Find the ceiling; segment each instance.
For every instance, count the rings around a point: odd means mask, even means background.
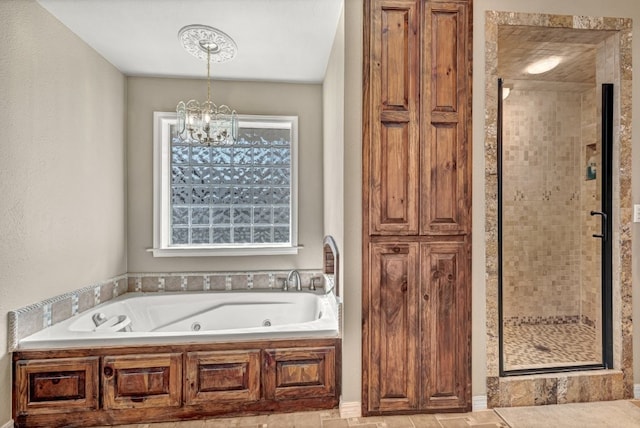
[[[214,79],[296,82],[319,82],[323,80],[344,0],[81,0],[37,0],[41,5],[124,74],[134,76],[187,77],[205,78],[206,74],[206,61],[199,60],[185,51],[178,40],[177,33],[184,25],[201,24],[217,28],[231,36],[238,45],[238,54],[228,63],[212,65],[211,74]]]
[[[597,46],[616,32],[612,31],[588,30],[526,26],[507,26],[498,27],[498,73],[502,78],[512,80],[530,80],[550,82],[577,83],[595,84],[596,58]],[[542,74],[530,75],[525,72],[525,68],[533,62],[550,56],[558,56],[562,58],[560,64],[552,70]]]

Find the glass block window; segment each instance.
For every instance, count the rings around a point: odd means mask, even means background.
[[[160,149],[161,177],[160,192],[160,217],[166,217],[156,222],[161,229],[154,250],[203,249],[296,248],[295,200],[297,125],[297,117],[240,116],[237,141],[233,146],[221,147],[208,147],[197,143],[183,142],[173,136],[175,123],[167,119],[166,130],[156,123],[156,133],[163,133],[165,141]]]

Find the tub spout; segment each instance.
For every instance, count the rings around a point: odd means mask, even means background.
[[[287,282],[290,286],[292,283],[291,284],[291,279],[295,277],[296,281],[295,288],[298,292],[302,290],[301,279],[299,273],[296,269],[294,269],[289,272],[287,279]]]

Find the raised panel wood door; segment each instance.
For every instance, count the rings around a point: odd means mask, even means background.
[[[420,315],[422,338],[421,354],[427,356],[422,367],[421,376],[423,383],[421,407],[427,409],[464,409],[470,400],[470,380],[469,376],[470,358],[470,290],[467,286],[466,268],[467,254],[465,243],[426,243],[421,245],[420,251],[422,308]]]
[[[122,409],[164,407],[176,407],[181,405],[182,395],[182,353],[168,353],[166,354],[146,354],[103,357],[103,373],[102,380],[103,404],[105,409]]]
[[[241,403],[257,401],[261,398],[260,389],[260,349],[253,350],[194,352],[187,352],[185,365],[186,391],[185,401],[186,405],[201,404],[209,404],[235,402]]]
[[[471,50],[472,0],[372,0],[364,2],[363,131],[363,410],[364,415],[470,410],[470,313],[471,171]]]
[[[414,235],[418,233],[419,185],[419,138],[418,115],[419,111],[418,82],[419,57],[418,4],[417,0],[372,0],[371,5],[371,43],[369,68],[364,72],[369,74],[371,105],[367,122],[370,126],[370,140],[363,153],[365,173],[369,180],[365,199],[368,195],[369,233],[373,235]]]
[[[74,411],[92,411],[98,409],[98,375],[99,357],[85,357],[83,358],[65,358],[46,360],[20,360],[16,363],[14,388],[15,406],[15,415],[63,413]]]
[[[468,7],[466,3],[430,1],[426,3],[423,19],[424,34],[430,42],[422,61],[422,78],[421,171],[421,199],[420,220],[421,234],[451,235],[468,233],[471,202],[469,172],[470,151],[468,135],[471,131],[469,119],[471,97],[469,91],[471,77],[467,55],[469,46],[466,35],[469,31],[468,16]]]
[[[370,340],[368,365],[370,372],[368,378],[369,383],[368,410],[381,412],[418,409],[419,369],[418,338],[419,327],[416,301],[419,291],[418,260],[419,244],[390,243],[388,244],[371,244],[371,285],[368,305],[370,326],[367,336]]]
[[[336,347],[319,347],[312,348],[266,349],[263,354],[264,364],[263,378],[264,396],[269,399],[280,400],[324,397],[337,399],[336,392],[336,378],[335,373]]]

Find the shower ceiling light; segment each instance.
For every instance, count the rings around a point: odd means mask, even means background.
[[[187,52],[207,62],[207,100],[201,104],[197,101],[192,99],[187,102],[180,101],[177,106],[177,137],[182,141],[191,143],[193,142],[208,145],[230,145],[235,142],[237,134],[237,112],[226,105],[217,105],[211,101],[211,89],[210,68],[211,62],[220,63],[226,62],[234,58],[237,52],[237,47],[232,38],[220,30],[205,25],[188,25],[179,30],[178,37]]]
[[[552,56],[539,60],[531,64],[525,69],[528,74],[541,74],[549,71],[556,67],[561,61],[561,57],[555,56]]]

